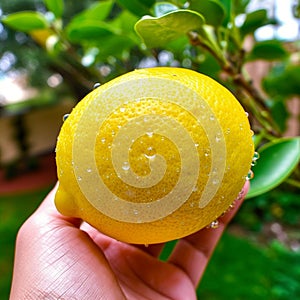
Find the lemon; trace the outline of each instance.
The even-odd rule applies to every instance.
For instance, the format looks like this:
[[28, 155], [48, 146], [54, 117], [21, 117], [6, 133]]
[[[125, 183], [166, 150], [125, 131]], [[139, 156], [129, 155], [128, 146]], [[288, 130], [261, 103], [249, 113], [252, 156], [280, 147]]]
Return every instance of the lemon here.
[[250, 168], [254, 150], [249, 122], [246, 114], [240, 104], [228, 90], [209, 77], [187, 69], [162, 68], [139, 69], [121, 76], [97, 88], [87, 95], [73, 110], [61, 128], [56, 147], [56, 156], [59, 184], [55, 199], [57, 209], [64, 215], [81, 218], [102, 232], [118, 240], [130, 243], [147, 244], [163, 242], [183, 237], [195, 232], [217, 219], [232, 203], [243, 186]]

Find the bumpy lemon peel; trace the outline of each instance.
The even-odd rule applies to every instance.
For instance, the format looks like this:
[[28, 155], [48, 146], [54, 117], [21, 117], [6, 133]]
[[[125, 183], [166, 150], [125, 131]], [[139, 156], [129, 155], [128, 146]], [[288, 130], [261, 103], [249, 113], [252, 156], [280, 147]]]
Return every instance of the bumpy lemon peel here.
[[59, 182], [59, 186], [55, 199], [56, 206], [62, 214], [81, 218], [105, 234], [125, 242], [143, 244], [157, 243], [179, 238], [191, 234], [206, 226], [219, 217], [231, 204], [243, 186], [250, 168], [254, 151], [252, 134], [247, 116], [240, 104], [228, 90], [211, 78], [190, 70], [177, 68], [152, 68], [133, 71], [117, 78], [99, 87], [87, 95], [74, 109], [63, 125], [57, 142], [56, 157]]

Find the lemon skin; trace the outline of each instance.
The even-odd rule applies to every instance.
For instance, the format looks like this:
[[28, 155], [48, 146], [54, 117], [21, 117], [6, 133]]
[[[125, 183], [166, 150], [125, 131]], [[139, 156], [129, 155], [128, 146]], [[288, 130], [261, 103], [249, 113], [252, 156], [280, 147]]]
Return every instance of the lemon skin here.
[[237, 196], [244, 184], [251, 165], [254, 149], [251, 130], [247, 116], [241, 105], [227, 89], [212, 79], [204, 75], [190, 70], [178, 68], [152, 68], [136, 70], [121, 76], [103, 85], [89, 93], [74, 109], [61, 128], [56, 147], [56, 157], [59, 186], [55, 199], [57, 209], [64, 215], [81, 218], [105, 234], [121, 241], [139, 244], [147, 244], [158, 243], [180, 238], [196, 232], [218, 218], [227, 209]]

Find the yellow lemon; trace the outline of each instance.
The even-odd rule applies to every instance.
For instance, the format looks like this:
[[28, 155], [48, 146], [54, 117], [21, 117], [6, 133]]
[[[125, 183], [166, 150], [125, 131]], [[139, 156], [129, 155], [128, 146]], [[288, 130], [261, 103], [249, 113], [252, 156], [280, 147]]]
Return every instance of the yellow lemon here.
[[116, 239], [130, 243], [147, 244], [163, 242], [189, 235], [208, 225], [220, 216], [234, 200], [243, 186], [250, 168], [254, 150], [251, 132], [247, 116], [240, 104], [229, 91], [211, 78], [190, 70], [178, 68], [152, 68], [137, 70], [121, 76], [92, 91], [77, 105], [64, 123], [60, 132], [56, 148], [59, 185], [55, 200], [57, 208], [62, 214], [81, 218], [102, 232]]

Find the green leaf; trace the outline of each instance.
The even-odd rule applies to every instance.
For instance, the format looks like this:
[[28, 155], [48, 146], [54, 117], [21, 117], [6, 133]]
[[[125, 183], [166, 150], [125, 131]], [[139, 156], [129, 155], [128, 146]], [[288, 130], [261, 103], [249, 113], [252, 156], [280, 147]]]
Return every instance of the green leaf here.
[[202, 73], [205, 74], [212, 78], [216, 80], [219, 80], [219, 75], [221, 71], [221, 69], [220, 65], [213, 56], [209, 53], [205, 53], [205, 56], [203, 53], [203, 59], [202, 57], [200, 64], [199, 62], [201, 74]]
[[178, 10], [179, 8], [173, 4], [172, 3], [164, 2], [159, 2], [154, 5], [154, 16], [156, 17], [160, 17], [167, 13]]
[[127, 36], [121, 35], [111, 35], [104, 37], [100, 40], [97, 41], [99, 42], [94, 45], [100, 50], [98, 55], [97, 56], [97, 61], [106, 61], [109, 56], [113, 56], [120, 59], [122, 58], [122, 54], [127, 50], [134, 46], [134, 42], [129, 38]]
[[46, 19], [41, 13], [30, 11], [22, 11], [24, 12], [19, 12], [11, 14], [3, 18], [2, 17], [2, 22], [8, 26], [18, 31], [25, 32], [29, 32], [33, 30], [42, 29], [46, 29], [49, 25]]
[[267, 24], [268, 20], [267, 15], [267, 11], [264, 9], [260, 9], [255, 11], [254, 11], [247, 14], [244, 22], [240, 29], [241, 30], [241, 34], [244, 36], [251, 33], [254, 33], [255, 30], [262, 26]]
[[117, 32], [118, 30], [106, 22], [104, 22], [110, 12], [112, 8], [113, 2], [109, 0], [110, 1], [103, 1], [95, 4], [74, 17], [68, 25], [66, 31], [68, 38], [73, 42], [84, 42], [88, 41], [93, 43], [95, 41], [101, 39], [105, 36], [107, 36]]
[[109, 24], [114, 30], [119, 31], [122, 36], [132, 40], [135, 44], [140, 45], [140, 39], [137, 35], [134, 29], [134, 24], [138, 21], [138, 17], [135, 15], [126, 10], [123, 10], [117, 17], [112, 20]]
[[[225, 14], [223, 23], [222, 23], [225, 28], [226, 26], [227, 28], [228, 24], [233, 23], [236, 16], [243, 14], [245, 14], [246, 8], [251, 0], [217, 0], [222, 6], [224, 9]], [[229, 28], [232, 29], [232, 27]]]
[[44, 0], [45, 4], [49, 11], [50, 10], [54, 14], [56, 18], [61, 18], [63, 13], [64, 8], [64, 4], [63, 0]]
[[174, 240], [167, 242], [164, 246], [162, 251], [159, 257], [160, 260], [163, 261], [167, 261], [167, 260], [171, 254], [178, 241], [179, 240]]
[[280, 95], [287, 98], [288, 97], [296, 95], [300, 95], [300, 65], [289, 65], [285, 66], [281, 64], [282, 65], [276, 65], [271, 71], [264, 79], [262, 83], [264, 88], [269, 95], [275, 96]]
[[[232, 7], [234, 15], [237, 16], [237, 15], [245, 13], [246, 9], [248, 5], [251, 1], [252, 0], [226, 0], [232, 2]], [[225, 0], [221, 0], [222, 3]]]
[[111, 0], [107, 0], [109, 1], [103, 1], [96, 3], [87, 9], [76, 15], [71, 21], [71, 23], [79, 22], [83, 21], [90, 20], [102, 21], [106, 19], [110, 13], [113, 5], [113, 1]]
[[266, 192], [271, 190], [280, 184], [286, 179], [288, 178], [298, 164], [300, 160], [300, 137], [294, 138], [281, 138], [269, 143], [265, 145], [259, 150], [260, 158], [256, 166], [253, 167], [254, 177], [251, 181], [250, 186], [250, 190], [246, 197], [249, 198], [260, 195]]
[[169, 42], [178, 38], [188, 33], [189, 31], [196, 30], [202, 27], [204, 23], [204, 19], [199, 13], [188, 10], [178, 10], [166, 14], [160, 17], [155, 18], [155, 17], [146, 16], [139, 20], [135, 25], [135, 29], [138, 34], [143, 40], [145, 44], [149, 47], [157, 47], [162, 46]]
[[176, 6], [181, 8], [182, 7], [186, 4], [186, 0], [169, 0], [169, 2], [175, 5], [176, 5]]
[[287, 106], [282, 97], [278, 96], [271, 100], [270, 102], [269, 100], [270, 104], [269, 103], [271, 114], [274, 120], [278, 126], [281, 132], [283, 132], [286, 130], [287, 120], [290, 115], [288, 111], [287, 110]]
[[221, 3], [214, 0], [201, 1], [195, 0], [191, 0], [190, 3], [189, 9], [196, 11], [203, 15], [205, 17], [206, 23], [215, 27], [219, 27], [223, 23], [225, 16], [225, 10]]
[[263, 129], [259, 134], [254, 134], [252, 138], [254, 145], [255, 149], [260, 145], [262, 140], [263, 140], [265, 132]]
[[104, 37], [114, 34], [114, 30], [112, 27], [105, 23], [100, 21], [88, 20], [84, 20], [86, 21], [78, 22], [73, 22], [68, 26], [67, 26], [66, 30], [68, 38], [73, 42], [77, 42], [81, 43], [84, 42], [91, 42], [93, 43], [100, 40]]
[[121, 6], [137, 16], [141, 17], [150, 13], [150, 8], [154, 5], [155, 1], [156, 0], [129, 0], [131, 1], [125, 0], [117, 0], [117, 1]]
[[232, 0], [220, 0], [221, 5], [224, 7], [225, 13], [225, 17], [223, 23], [224, 26], [227, 27], [226, 25], [231, 21], [232, 12], [233, 8], [232, 7], [233, 5]]
[[279, 60], [286, 58], [288, 56], [288, 52], [285, 49], [280, 41], [274, 40], [270, 40], [268, 41], [264, 41], [255, 43], [252, 49], [247, 58], [249, 60], [263, 59], [268, 61]]

